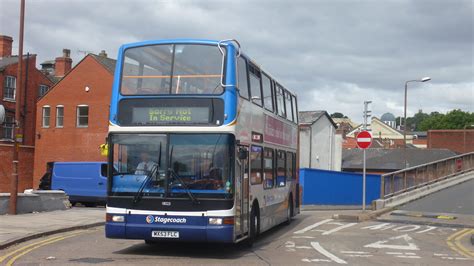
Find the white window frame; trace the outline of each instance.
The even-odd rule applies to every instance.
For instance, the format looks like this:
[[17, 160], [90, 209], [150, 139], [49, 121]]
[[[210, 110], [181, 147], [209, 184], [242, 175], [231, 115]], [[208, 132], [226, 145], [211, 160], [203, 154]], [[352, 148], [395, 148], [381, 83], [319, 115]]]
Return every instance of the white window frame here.
[[[76, 110], [76, 127], [79, 128], [87, 128], [89, 124], [89, 111], [90, 113], [89, 107], [88, 105], [80, 104], [82, 105], [77, 105]], [[84, 116], [80, 116], [79, 113], [79, 109], [82, 107], [87, 107], [88, 109], [87, 121], [87, 125], [80, 125], [79, 123], [80, 117], [86, 117]]]
[[[2, 140], [13, 141], [14, 131], [14, 125], [15, 117], [11, 116], [6, 116], [5, 118], [5, 122], [3, 125], [2, 133], [1, 138]], [[5, 131], [7, 130], [11, 130], [10, 136], [6, 136]], [[8, 123], [9, 125], [6, 124]]]
[[[51, 123], [51, 107], [48, 105], [44, 105], [42, 108], [42, 127], [45, 128], [49, 128]], [[48, 109], [49, 111], [49, 116], [46, 116], [45, 114], [45, 110]], [[46, 118], [48, 118], [48, 125], [46, 125]]]
[[[63, 128], [64, 126], [64, 106], [62, 105], [57, 105], [56, 108], [56, 120], [55, 122], [56, 128]], [[60, 117], [59, 114], [58, 109], [62, 108], [60, 109], [62, 109], [62, 116]], [[62, 122], [60, 126], [59, 123], [60, 125], [59, 121], [59, 118], [61, 118], [62, 118]]]
[[[3, 100], [9, 101], [13, 101], [14, 103], [16, 96], [16, 77], [12, 76], [5, 76], [4, 80], [3, 96], [2, 94]], [[7, 89], [13, 89], [13, 97], [6, 97], [6, 93]]]

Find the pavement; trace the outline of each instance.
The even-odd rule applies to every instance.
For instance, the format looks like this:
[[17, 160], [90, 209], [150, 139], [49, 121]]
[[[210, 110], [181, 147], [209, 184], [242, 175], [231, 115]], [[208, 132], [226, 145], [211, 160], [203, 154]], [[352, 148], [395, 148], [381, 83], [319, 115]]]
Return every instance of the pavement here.
[[47, 212], [13, 215], [0, 215], [0, 250], [16, 244], [40, 237], [63, 232], [92, 227], [99, 225], [104, 224], [105, 220], [105, 208], [87, 208], [75, 207], [71, 209]]

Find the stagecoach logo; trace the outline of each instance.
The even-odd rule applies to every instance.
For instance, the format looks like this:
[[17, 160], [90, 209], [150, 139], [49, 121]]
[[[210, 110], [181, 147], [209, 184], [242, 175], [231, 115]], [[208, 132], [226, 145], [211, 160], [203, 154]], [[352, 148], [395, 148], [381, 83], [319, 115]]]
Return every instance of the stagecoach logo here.
[[160, 223], [164, 224], [171, 223], [185, 223], [187, 222], [186, 218], [177, 218], [159, 217], [157, 216], [155, 217], [151, 215], [149, 215], [146, 217], [146, 221], [148, 224], [155, 223]]
[[153, 223], [154, 221], [154, 216], [150, 215], [149, 214], [146, 218], [146, 222], [149, 224]]

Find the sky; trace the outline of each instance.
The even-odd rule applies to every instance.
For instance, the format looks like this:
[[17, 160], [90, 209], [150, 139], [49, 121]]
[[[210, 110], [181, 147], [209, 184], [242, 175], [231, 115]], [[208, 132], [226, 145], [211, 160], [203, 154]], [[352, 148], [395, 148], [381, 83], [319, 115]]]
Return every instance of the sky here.
[[[71, 49], [71, 55], [75, 64], [89, 52], [98, 53], [104, 49], [112, 59], [116, 57], [119, 46], [125, 43], [147, 40], [172, 38], [237, 39], [242, 45], [242, 50], [268, 72], [299, 97], [299, 110], [325, 110], [329, 113], [342, 112], [358, 123], [362, 121], [363, 101], [368, 100], [372, 101], [370, 108], [374, 116], [380, 117], [384, 112], [390, 112], [397, 116], [403, 116], [404, 83], [408, 80], [416, 80], [429, 75], [433, 80], [425, 83], [409, 83], [408, 94], [408, 116], [412, 115], [421, 109], [425, 112], [439, 111], [443, 113], [453, 109], [474, 112], [474, 57], [473, 0], [392, 0], [380, 1], [376, 0], [254, 1], [237, 0], [229, 1], [181, 1], [67, 0], [26, 0], [25, 37], [24, 51], [37, 54], [37, 64], [61, 56], [63, 48]], [[0, 34], [12, 36], [15, 40], [13, 51], [18, 52], [19, 10], [19, 0], [0, 0]]]

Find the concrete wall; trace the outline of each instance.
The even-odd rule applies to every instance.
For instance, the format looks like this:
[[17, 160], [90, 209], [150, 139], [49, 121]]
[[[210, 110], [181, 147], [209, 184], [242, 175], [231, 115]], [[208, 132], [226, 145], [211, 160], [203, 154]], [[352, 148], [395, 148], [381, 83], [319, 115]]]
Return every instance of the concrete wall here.
[[328, 118], [324, 116], [309, 126], [300, 126], [300, 168], [311, 168], [329, 170], [340, 170], [341, 158], [342, 139], [338, 142], [336, 139], [336, 130]]
[[[362, 174], [341, 172], [302, 168], [300, 171], [300, 183], [303, 190], [302, 201], [303, 205], [362, 205]], [[366, 198], [366, 204], [369, 205], [374, 200], [378, 199], [380, 196], [380, 186], [381, 182], [380, 175], [367, 175]]]
[[[40, 212], [58, 210], [64, 210], [71, 207], [67, 195], [62, 191], [56, 191], [50, 190], [48, 191], [32, 191], [29, 193], [19, 193], [17, 200], [17, 213], [20, 214], [25, 213]], [[5, 214], [8, 212], [9, 201], [10, 193], [0, 193], [0, 215]]]

